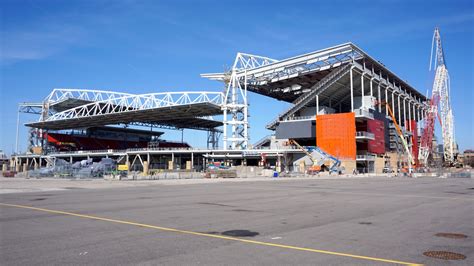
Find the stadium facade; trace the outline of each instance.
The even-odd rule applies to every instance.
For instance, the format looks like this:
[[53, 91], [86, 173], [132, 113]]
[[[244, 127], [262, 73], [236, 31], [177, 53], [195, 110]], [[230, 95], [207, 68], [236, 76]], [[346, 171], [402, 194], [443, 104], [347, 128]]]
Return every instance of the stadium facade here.
[[[38, 121], [25, 124], [30, 128], [29, 153], [14, 155], [11, 166], [20, 169], [38, 168], [53, 163], [55, 158], [63, 158], [71, 162], [87, 158], [97, 159], [108, 157], [139, 171], [188, 169], [193, 170], [204, 170], [210, 162], [221, 161], [228, 165], [239, 165], [271, 167], [279, 171], [302, 171], [311, 164], [306, 151], [302, 151], [300, 147], [316, 146], [340, 160], [347, 171], [357, 169], [361, 172], [378, 173], [388, 169], [395, 171], [409, 165], [408, 156], [416, 159], [418, 152], [420, 122], [424, 120], [428, 106], [426, 97], [393, 72], [352, 43], [346, 43], [337, 46], [281, 60], [241, 53], [237, 54], [232, 68], [229, 72], [202, 74], [202, 77], [223, 82], [227, 89], [223, 92], [174, 92], [135, 94], [93, 90], [55, 89], [41, 103], [21, 103], [19, 111], [39, 115]], [[265, 126], [272, 134], [250, 145], [248, 116], [250, 112], [247, 99], [252, 96], [248, 92], [256, 93], [281, 101], [291, 103], [290, 107], [275, 118], [269, 117], [268, 125], [253, 125], [253, 127]], [[159, 128], [204, 130], [208, 132], [207, 149], [196, 149], [186, 143], [165, 141]], [[408, 143], [408, 151], [401, 145], [404, 140]], [[395, 129], [400, 125], [401, 135]], [[220, 138], [223, 144], [219, 149]], [[147, 129], [136, 129], [141, 126]]]

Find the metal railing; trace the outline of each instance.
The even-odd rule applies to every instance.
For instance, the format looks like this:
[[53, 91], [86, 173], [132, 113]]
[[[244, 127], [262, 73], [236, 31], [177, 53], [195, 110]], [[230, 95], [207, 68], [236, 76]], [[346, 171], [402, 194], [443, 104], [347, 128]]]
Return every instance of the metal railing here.
[[312, 115], [308, 116], [297, 116], [288, 118], [284, 121], [288, 121], [303, 120], [315, 120], [315, 115]]
[[356, 134], [356, 138], [360, 137], [358, 138], [362, 139], [364, 138], [371, 139], [375, 139], [375, 135], [373, 133], [364, 131], [357, 131]]
[[371, 160], [375, 160], [376, 156], [372, 154], [357, 154], [356, 156], [356, 160], [367, 160], [367, 161]]
[[83, 154], [92, 153], [122, 153], [127, 151], [128, 150], [120, 149], [103, 149], [99, 150], [85, 150], [69, 151], [65, 151], [51, 152], [51, 154]]
[[367, 110], [363, 109], [355, 109], [354, 111], [356, 118], [365, 118], [374, 119], [374, 115]]

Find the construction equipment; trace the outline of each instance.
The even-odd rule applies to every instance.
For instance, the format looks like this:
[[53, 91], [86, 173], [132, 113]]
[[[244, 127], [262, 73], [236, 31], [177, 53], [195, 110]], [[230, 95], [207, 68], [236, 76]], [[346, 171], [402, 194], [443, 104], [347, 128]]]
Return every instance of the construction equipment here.
[[392, 120], [394, 124], [398, 134], [401, 140], [403, 146], [408, 157], [408, 161], [410, 164], [410, 166], [416, 164], [412, 154], [410, 150], [407, 142], [400, 127], [397, 122], [394, 115], [392, 110], [387, 102], [375, 102], [381, 105], [385, 105]]
[[[327, 153], [318, 147], [314, 147], [306, 148], [302, 146], [296, 141], [293, 139], [289, 139], [289, 144], [294, 145], [305, 153], [312, 162], [314, 164], [307, 171], [311, 174], [318, 173], [324, 170], [322, 167], [326, 161], [332, 161], [331, 165], [326, 168], [330, 173], [337, 173], [341, 174], [344, 169], [341, 165], [341, 161], [335, 157]], [[313, 153], [315, 152], [319, 155], [319, 159], [314, 158]]]
[[[436, 70], [433, 85], [429, 109], [427, 113], [418, 157], [420, 161], [424, 166], [428, 166], [428, 159], [432, 151], [432, 139], [434, 134], [434, 130], [436, 117], [439, 118], [442, 130], [443, 143], [444, 147], [443, 154], [444, 160], [446, 165], [450, 165], [454, 164], [455, 157], [454, 154], [455, 150], [454, 127], [454, 119], [450, 103], [450, 89], [449, 74], [446, 65], [446, 61], [444, 57], [444, 52], [442, 47], [440, 33], [438, 28], [435, 28], [432, 44], [430, 63], [430, 72], [434, 59], [434, 67]], [[439, 107], [440, 114], [438, 114], [438, 105]], [[436, 53], [433, 59], [433, 52]]]

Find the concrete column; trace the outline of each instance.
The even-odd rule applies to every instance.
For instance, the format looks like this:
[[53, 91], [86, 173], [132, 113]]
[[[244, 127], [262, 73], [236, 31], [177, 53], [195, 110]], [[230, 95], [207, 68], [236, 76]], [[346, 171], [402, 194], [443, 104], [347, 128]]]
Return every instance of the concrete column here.
[[351, 112], [354, 112], [354, 99], [353, 82], [353, 71], [351, 66], [350, 73], [350, 92], [351, 96], [350, 94], [351, 102]]
[[21, 168], [20, 170], [21, 166], [20, 163], [17, 163], [15, 166], [15, 170], [16, 172], [20, 172]]
[[400, 99], [401, 97], [399, 93], [398, 98], [398, 121], [400, 127], [401, 125], [401, 106]]
[[35, 158], [34, 165], [34, 170], [35, 170], [39, 169], [39, 165], [36, 159]]
[[73, 157], [71, 155], [69, 159], [71, 164], [73, 163]]
[[150, 153], [147, 153], [147, 156], [148, 168], [150, 168], [151, 162], [151, 160]]
[[27, 167], [28, 167], [27, 163], [23, 163], [22, 173], [23, 172], [27, 172]]
[[[365, 93], [364, 90], [364, 74], [366, 73], [362, 72], [361, 77], [361, 88], [362, 98], [363, 98]], [[362, 99], [362, 103], [361, 106], [364, 107], [364, 102]]]
[[395, 93], [392, 89], [392, 109], [393, 115], [395, 118], [396, 121], [396, 115], [398, 115], [394, 112], [396, 111], [395, 106]]
[[[385, 99], [386, 105], [389, 104], [388, 95], [388, 87], [385, 87]], [[387, 117], [388, 115], [388, 110], [387, 106], [385, 106], [385, 111]], [[393, 100], [393, 94], [392, 96], [392, 102]], [[393, 107], [393, 102], [392, 105]]]
[[373, 97], [373, 81], [374, 77], [373, 76], [370, 80], [370, 96]]
[[172, 170], [174, 169], [175, 164], [175, 160], [174, 153], [170, 154], [172, 155], [171, 160], [169, 163], [169, 169]]
[[126, 163], [127, 167], [128, 171], [127, 169], [127, 175], [129, 173], [130, 169], [130, 163], [129, 156], [130, 155], [126, 154]]
[[2, 172], [6, 172], [7, 170], [7, 164], [3, 164], [2, 167]]
[[227, 109], [228, 108], [224, 107], [223, 114], [223, 147], [224, 145], [223, 149], [226, 150], [228, 149], [227, 144]]
[[143, 175], [147, 176], [149, 172], [149, 163], [148, 161], [144, 161], [143, 164]]
[[281, 156], [278, 154], [277, 156], [276, 169], [274, 169], [278, 172], [281, 172], [282, 171], [281, 166]]
[[318, 115], [319, 109], [319, 95], [316, 95], [316, 115]]
[[191, 169], [194, 169], [194, 156], [192, 152], [191, 153]]
[[411, 103], [412, 102], [408, 101], [408, 113], [409, 111], [408, 119], [409, 119], [408, 123], [408, 127], [410, 131], [412, 131], [412, 127], [411, 120], [413, 120], [412, 118], [411, 107]]
[[381, 104], [381, 97], [380, 82], [377, 87], [378, 93], [378, 111], [381, 112], [381, 107], [382, 109]]
[[406, 116], [406, 98], [404, 98], [403, 101], [403, 112], [404, 122], [404, 126], [405, 130], [407, 129], [406, 122], [407, 121]]

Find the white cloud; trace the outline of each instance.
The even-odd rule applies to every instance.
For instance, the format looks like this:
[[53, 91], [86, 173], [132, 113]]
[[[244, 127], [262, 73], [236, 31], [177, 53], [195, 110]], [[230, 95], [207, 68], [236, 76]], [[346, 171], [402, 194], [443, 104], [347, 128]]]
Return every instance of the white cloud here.
[[43, 26], [42, 29], [19, 29], [4, 31], [3, 30], [1, 38], [2, 40], [1, 45], [0, 60], [6, 64], [26, 60], [37, 60], [46, 58], [64, 51], [68, 48], [78, 43], [85, 35], [85, 30], [80, 27], [65, 25], [56, 25], [52, 24]]

